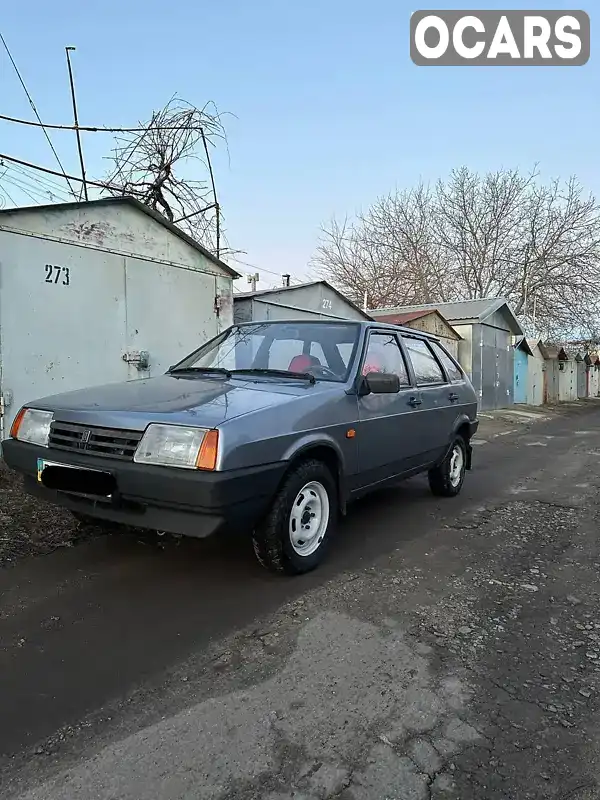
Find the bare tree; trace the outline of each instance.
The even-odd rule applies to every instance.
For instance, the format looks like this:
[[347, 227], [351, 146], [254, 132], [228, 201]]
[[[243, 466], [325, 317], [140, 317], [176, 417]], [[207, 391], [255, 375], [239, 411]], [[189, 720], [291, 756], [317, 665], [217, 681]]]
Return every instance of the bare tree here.
[[397, 192], [376, 201], [367, 212], [341, 226], [335, 222], [324, 228], [313, 264], [321, 273], [357, 301], [368, 291], [370, 308], [497, 296], [505, 297], [523, 319], [528, 330], [548, 336], [564, 336], [575, 331], [587, 337], [599, 334], [597, 294], [600, 283], [600, 210], [594, 196], [586, 196], [576, 179], [541, 185], [536, 171], [523, 175], [517, 170], [502, 170], [482, 176], [461, 167], [431, 189], [420, 185], [412, 191]]
[[211, 103], [200, 109], [178, 98], [172, 98], [165, 107], [154, 113], [148, 123], [140, 123], [141, 130], [123, 133], [118, 137], [110, 158], [112, 165], [105, 180], [111, 194], [131, 195], [165, 216], [169, 221], [177, 223], [193, 237], [217, 255], [224, 256], [221, 216], [209, 150], [219, 143], [226, 144], [226, 136], [221, 116]]
[[321, 275], [329, 279], [356, 302], [362, 303], [366, 292], [370, 307], [426, 302], [450, 296], [450, 287], [446, 282], [445, 253], [433, 236], [430, 218], [433, 202], [432, 192], [426, 187], [420, 184], [416, 189], [378, 199], [366, 214], [359, 215], [355, 221], [339, 223], [335, 220], [322, 228], [320, 242], [313, 264]]

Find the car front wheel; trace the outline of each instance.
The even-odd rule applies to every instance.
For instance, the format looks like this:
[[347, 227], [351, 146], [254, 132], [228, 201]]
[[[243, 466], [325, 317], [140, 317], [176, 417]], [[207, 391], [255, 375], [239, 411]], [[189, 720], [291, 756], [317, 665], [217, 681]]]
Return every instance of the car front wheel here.
[[337, 494], [334, 480], [326, 465], [316, 460], [307, 460], [291, 471], [284, 480], [265, 519], [253, 533], [254, 551], [260, 563], [270, 571], [298, 574], [307, 572], [318, 566], [324, 558], [337, 518]]
[[428, 475], [430, 488], [434, 495], [442, 497], [454, 497], [461, 491], [464, 480], [467, 460], [467, 450], [465, 440], [457, 434], [448, 453], [441, 464], [429, 471]]

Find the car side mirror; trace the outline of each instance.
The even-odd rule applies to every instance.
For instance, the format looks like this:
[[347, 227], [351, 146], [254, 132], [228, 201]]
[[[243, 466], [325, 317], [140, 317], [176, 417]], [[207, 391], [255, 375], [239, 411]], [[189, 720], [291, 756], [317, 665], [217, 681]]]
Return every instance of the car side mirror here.
[[360, 395], [377, 394], [398, 393], [400, 390], [400, 378], [395, 374], [376, 372], [371, 372], [363, 377], [360, 389]]

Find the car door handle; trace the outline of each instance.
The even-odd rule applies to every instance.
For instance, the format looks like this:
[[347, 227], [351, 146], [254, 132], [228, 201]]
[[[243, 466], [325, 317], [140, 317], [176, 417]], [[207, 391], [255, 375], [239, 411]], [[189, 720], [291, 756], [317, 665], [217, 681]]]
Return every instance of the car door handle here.
[[408, 404], [412, 406], [412, 407], [416, 407], [422, 404], [422, 400], [416, 396], [412, 396], [408, 401]]
[[450, 393], [449, 396], [450, 401], [453, 402], [459, 399], [459, 395], [455, 393]]

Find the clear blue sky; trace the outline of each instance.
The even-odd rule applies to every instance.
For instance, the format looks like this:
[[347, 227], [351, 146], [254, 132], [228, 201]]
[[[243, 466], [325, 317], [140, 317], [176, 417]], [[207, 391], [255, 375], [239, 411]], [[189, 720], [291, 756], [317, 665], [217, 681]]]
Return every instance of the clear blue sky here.
[[[231, 244], [248, 252], [243, 258], [261, 269], [303, 277], [315, 248], [320, 224], [334, 215], [351, 215], [391, 189], [411, 186], [420, 179], [433, 180], [464, 164], [478, 171], [517, 166], [527, 169], [538, 161], [544, 177], [577, 175], [586, 186], [600, 195], [598, 66], [595, 60], [594, 9], [591, 4], [529, 0], [509, 3], [461, 2], [408, 3], [397, 0], [185, 0], [105, 0], [100, 3], [31, 0], [27, 3], [4, 3], [0, 27], [44, 121], [71, 123], [72, 115], [63, 46], [76, 45], [73, 56], [81, 124], [129, 125], [146, 118], [175, 93], [198, 106], [213, 99], [221, 110], [237, 115], [227, 121], [230, 157], [224, 152], [215, 161], [218, 188]], [[473, 67], [451, 68], [413, 66], [408, 54], [409, 13], [421, 8], [504, 8], [585, 8], [592, 18], [592, 56], [586, 67]], [[0, 151], [52, 167], [56, 165], [42, 133], [0, 122]], [[0, 52], [0, 113], [32, 119], [27, 100], [4, 53]], [[111, 147], [110, 135], [87, 134], [84, 143], [88, 172], [99, 177], [107, 169], [101, 158]], [[53, 137], [68, 171], [78, 173], [78, 161], [72, 133]], [[277, 279], [265, 274], [259, 286], [266, 288]]]

